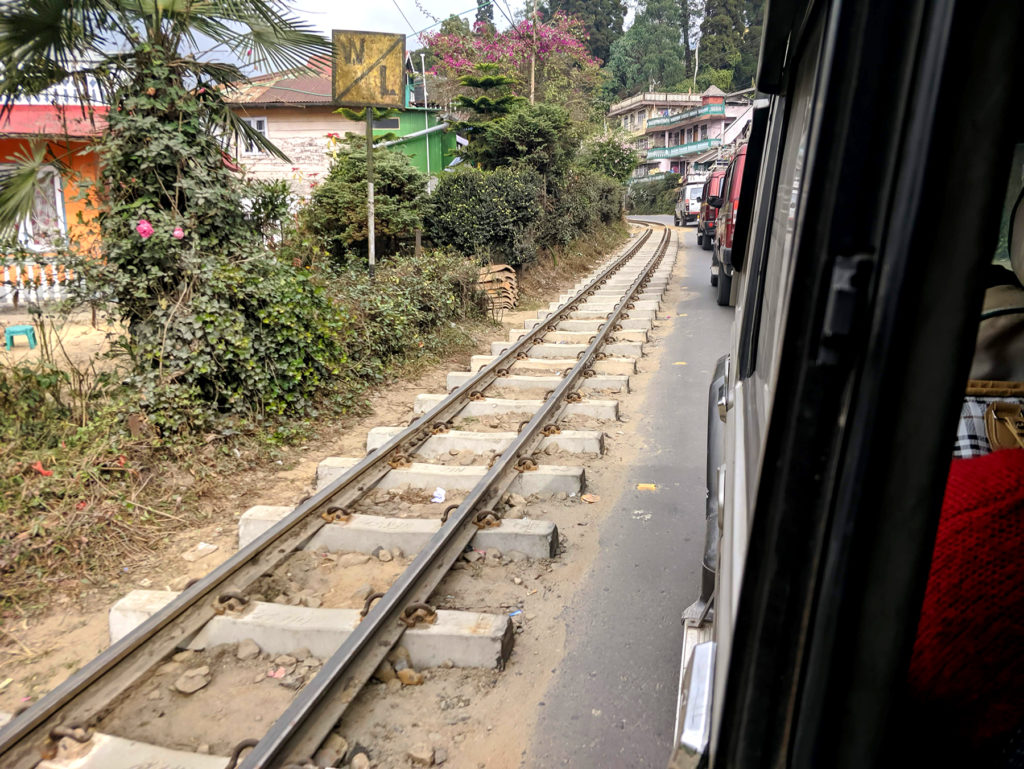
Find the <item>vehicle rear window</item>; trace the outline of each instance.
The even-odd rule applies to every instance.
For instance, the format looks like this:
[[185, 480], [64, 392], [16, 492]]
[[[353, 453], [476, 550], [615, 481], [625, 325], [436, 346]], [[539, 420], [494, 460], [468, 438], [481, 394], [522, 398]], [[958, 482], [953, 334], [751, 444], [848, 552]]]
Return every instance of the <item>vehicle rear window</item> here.
[[701, 195], [702, 185], [693, 185], [688, 187], [687, 186], [686, 197], [692, 200]]

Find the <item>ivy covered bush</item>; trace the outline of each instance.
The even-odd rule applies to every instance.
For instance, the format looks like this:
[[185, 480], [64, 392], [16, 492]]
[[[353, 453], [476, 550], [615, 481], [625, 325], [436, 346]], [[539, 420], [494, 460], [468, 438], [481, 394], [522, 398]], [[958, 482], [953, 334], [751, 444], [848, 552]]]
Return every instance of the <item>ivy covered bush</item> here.
[[90, 300], [108, 301], [128, 332], [118, 344], [130, 357], [132, 373], [129, 384], [136, 389], [152, 424], [165, 432], [201, 428], [218, 414], [241, 412], [276, 415], [302, 412], [312, 398], [332, 382], [343, 356], [341, 342], [342, 316], [309, 274], [277, 260], [265, 247], [272, 223], [287, 208], [287, 197], [279, 185], [246, 185], [225, 160], [224, 150], [210, 124], [210, 101], [222, 98], [213, 90], [187, 88], [157, 46], [140, 46], [138, 74], [115, 93], [106, 130], [95, 145], [102, 171], [94, 194], [100, 202], [101, 258], [86, 259], [80, 266]]

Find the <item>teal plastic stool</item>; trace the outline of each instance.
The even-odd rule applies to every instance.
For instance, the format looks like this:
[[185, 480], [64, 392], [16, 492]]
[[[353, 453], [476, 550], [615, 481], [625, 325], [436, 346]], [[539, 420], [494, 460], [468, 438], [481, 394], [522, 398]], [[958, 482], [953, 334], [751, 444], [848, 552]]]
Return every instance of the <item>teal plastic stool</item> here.
[[16, 325], [5, 328], [5, 346], [8, 351], [12, 349], [15, 336], [26, 336], [30, 349], [35, 349], [37, 342], [34, 327], [30, 325]]

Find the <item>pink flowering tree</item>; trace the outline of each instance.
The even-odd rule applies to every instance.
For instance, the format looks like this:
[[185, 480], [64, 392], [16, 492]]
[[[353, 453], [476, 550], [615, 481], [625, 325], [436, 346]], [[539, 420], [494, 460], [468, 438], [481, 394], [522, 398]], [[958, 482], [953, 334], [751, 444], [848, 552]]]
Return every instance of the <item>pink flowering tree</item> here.
[[511, 96], [529, 97], [531, 58], [535, 55], [535, 101], [560, 105], [566, 108], [575, 120], [592, 119], [603, 76], [599, 71], [600, 62], [590, 55], [585, 42], [586, 33], [583, 23], [559, 12], [549, 19], [527, 19], [500, 33], [480, 25], [469, 35], [457, 30], [425, 35], [422, 40], [432, 53], [436, 63], [434, 73], [447, 79], [451, 98], [465, 93], [466, 88], [458, 84], [461, 77], [474, 74], [478, 64], [495, 64], [495, 74], [508, 79]]

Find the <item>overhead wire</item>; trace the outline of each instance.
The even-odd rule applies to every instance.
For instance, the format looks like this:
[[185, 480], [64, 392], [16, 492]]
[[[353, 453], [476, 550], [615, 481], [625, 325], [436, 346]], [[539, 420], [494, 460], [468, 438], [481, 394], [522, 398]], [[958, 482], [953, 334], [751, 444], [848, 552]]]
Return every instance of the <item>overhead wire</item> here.
[[397, 0], [393, 0], [394, 5], [415, 35], [416, 31], [414, 26], [405, 14], [399, 4]]

